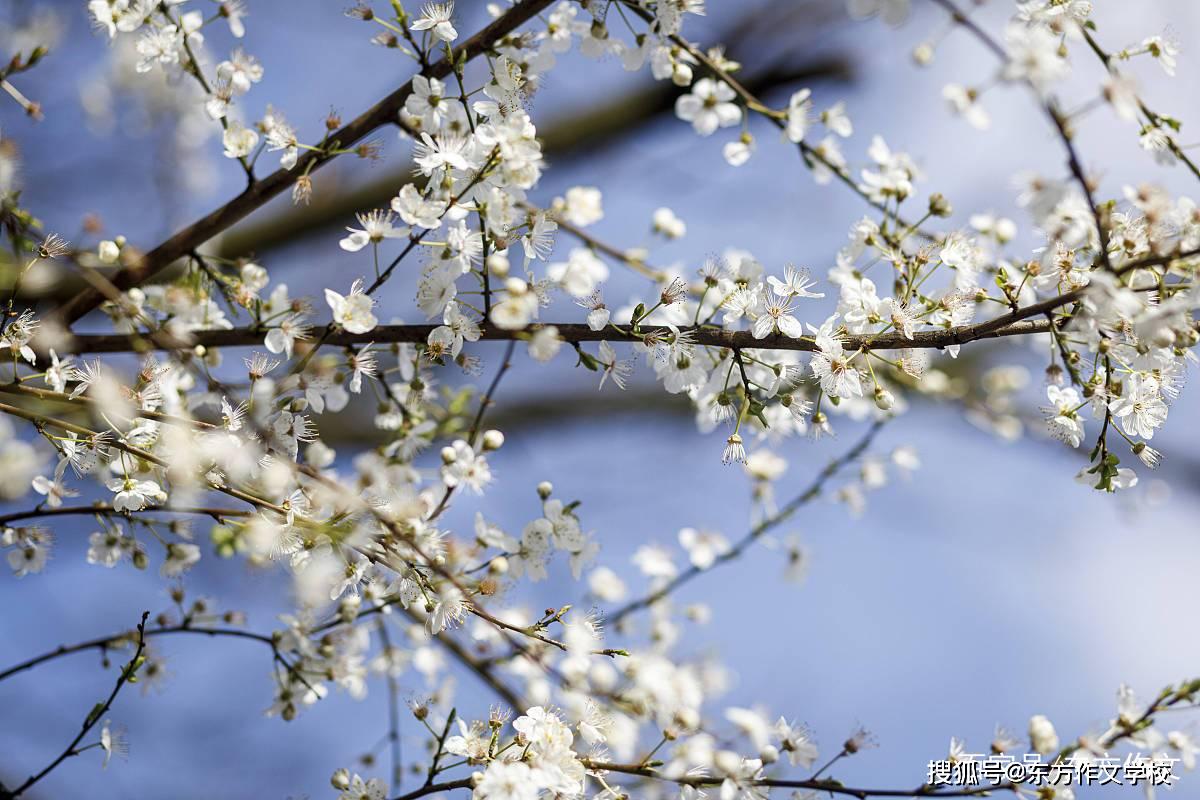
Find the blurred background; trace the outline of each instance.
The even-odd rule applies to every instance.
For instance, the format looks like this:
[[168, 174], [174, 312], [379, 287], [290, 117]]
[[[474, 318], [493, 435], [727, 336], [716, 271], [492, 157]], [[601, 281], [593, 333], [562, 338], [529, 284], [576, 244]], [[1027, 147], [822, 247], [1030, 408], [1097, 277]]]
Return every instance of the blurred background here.
[[[1148, 698], [1163, 685], [1200, 672], [1200, 642], [1193, 634], [1197, 604], [1198, 414], [1186, 391], [1160, 436], [1167, 463], [1126, 495], [1104, 497], [1074, 482], [1085, 456], [1035, 434], [1009, 442], [969, 421], [959, 406], [913, 399], [909, 413], [880, 434], [876, 451], [913, 444], [923, 464], [911, 481], [875, 492], [858, 520], [827, 498], [807, 507], [778, 533], [801, 535], [810, 564], [804, 582], [784, 581], [785, 554], [767, 545], [685, 587], [678, 599], [709, 604], [713, 620], [687, 629], [680, 651], [717, 656], [731, 671], [730, 690], [716, 705], [757, 705], [809, 724], [827, 757], [861, 724], [880, 745], [839, 766], [835, 776], [859, 785], [915, 787], [954, 735], [985, 752], [997, 722], [1022, 734], [1030, 714], [1047, 714], [1064, 737], [1104, 730], [1123, 681]], [[719, 150], [737, 128], [701, 140], [669, 112], [678, 89], [571, 52], [548, 77], [530, 108], [552, 165], [531, 200], [543, 206], [575, 184], [602, 189], [606, 216], [591, 232], [619, 247], [652, 246], [651, 263], [691, 275], [708, 253], [747, 249], [774, 273], [792, 261], [823, 277], [863, 204], [842, 186], [816, 186], [791, 147], [765, 126], [753, 126], [758, 152], [741, 168], [727, 166]], [[689, 17], [686, 35], [706, 46], [722, 41], [752, 88], [777, 106], [802, 85], [812, 87], [818, 111], [844, 99], [856, 131], [843, 147], [852, 166], [862, 164], [873, 133], [914, 156], [928, 177], [918, 191], [945, 193], [961, 226], [972, 212], [993, 211], [1016, 220], [1026, 250], [1038, 241], [1014, 201], [1016, 172], [1065, 175], [1061, 148], [1025, 91], [999, 88], [983, 95], [993, 126], [976, 132], [943, 107], [943, 84], [985, 84], [995, 68], [990, 55], [922, 0], [902, 28], [851, 22], [841, 0], [712, 1], [706, 18]], [[0, 56], [54, 36], [51, 56], [17, 84], [47, 115], [36, 124], [10, 102], [0, 102], [0, 132], [19, 157], [25, 203], [54, 231], [78, 242], [87, 215], [144, 248], [241, 190], [238, 165], [222, 157], [217, 125], [173, 111], [195, 105], [191, 89], [132, 74], [108, 81], [120, 56], [88, 23], [83, 2], [7, 2], [0, 4]], [[706, 527], [737, 539], [750, 524], [750, 485], [737, 468], [720, 465], [721, 439], [697, 432], [689, 410], [656, 391], [643, 367], [626, 394], [596, 393], [594, 375], [573, 369], [567, 352], [543, 366], [519, 352], [492, 420], [509, 438], [491, 461], [500, 486], [484, 499], [458, 498], [445, 525], [467, 536], [476, 509], [512, 533], [540, 513], [533, 485], [550, 477], [602, 546], [599, 562], [631, 576], [630, 555], [647, 540], [672, 547], [680, 527]], [[378, 679], [361, 703], [336, 692], [289, 724], [261, 715], [271, 701], [270, 659], [253, 643], [174, 636], [153, 643], [170, 667], [161, 690], [124, 692], [109, 716], [128, 730], [132, 755], [101, 774], [97, 752], [66, 762], [28, 797], [331, 797], [328, 774], [373, 749], [382, 761], [363, 773], [385, 777], [386, 696]], [[244, 46], [267, 70], [241, 106], [250, 120], [271, 104], [313, 139], [331, 106], [348, 119], [407, 79], [411, 67], [396, 53], [367, 43], [376, 31], [328, 1], [251, 2]], [[384, 159], [375, 164], [339, 160], [317, 174], [312, 205], [271, 204], [210, 246], [215, 253], [254, 256], [297, 296], [348, 284], [372, 267], [336, 246], [354, 211], [385, 205], [408, 174], [407, 145], [383, 131]], [[90, 521], [59, 520], [53, 559], [43, 574], [22, 579], [0, 574], [0, 669], [47, 649], [127, 628], [146, 610], [163, 611], [170, 603], [156, 570], [102, 569], [85, 564]], [[12, 785], [59, 753], [113, 677], [89, 651], [0, 683], [0, 780]], [[1102, 177], [1101, 197], [1118, 197], [1126, 184], [1158, 182], [1177, 193], [1195, 192], [1187, 171], [1161, 167], [1137, 147], [1137, 129], [1100, 107], [1080, 123], [1079, 150]], [[247, 612], [251, 630], [269, 631], [287, 607], [287, 577], [215, 558], [209, 547], [185, 580], [189, 592]], [[1170, 28], [1186, 45], [1200, 33], [1200, 5], [1146, 0], [1097, 8], [1098, 38], [1112, 50]], [[1024, 362], [1032, 377], [1021, 409], [1036, 425], [1046, 348], [1010, 342], [972, 346], [956, 364], [940, 355], [935, 364], [968, 387], [1000, 360]], [[862, 424], [841, 419], [837, 439], [772, 445], [790, 464], [775, 493], [786, 500], [855, 439]], [[1131, 65], [1152, 108], [1183, 118], [1186, 145], [1199, 85], [1185, 48], [1178, 77], [1168, 81], [1153, 63]], [[344, 464], [372, 436], [352, 409], [320, 425]], [[516, 599], [535, 609], [582, 596], [563, 562], [555, 561], [549, 579]], [[1102, 68], [1079, 52], [1065, 106], [1075, 108], [1095, 96]], [[650, 215], [668, 205], [688, 224], [688, 236], [667, 246], [651, 242]], [[417, 321], [411, 279], [386, 287], [379, 315]], [[643, 279], [614, 267], [605, 296], [613, 307], [647, 290]], [[457, 706], [470, 719], [485, 714], [489, 696], [464, 674]], [[482, 2], [462, 1], [459, 32], [475, 31], [486, 20]], [[1012, 6], [996, 1], [976, 13], [997, 36]], [[66, 278], [26, 288], [48, 305], [72, 288]], [[236, 44], [216, 25], [206, 43], [215, 62]], [[405, 697], [420, 698], [429, 688], [418, 670], [400, 678]], [[937, 43], [934, 63], [919, 69], [910, 54], [922, 42]], [[404, 719], [405, 747], [421, 758], [418, 725]], [[499, 345], [478, 345], [487, 375], [499, 364]], [[561, 298], [546, 318], [576, 319], [580, 310]], [[1187, 775], [1174, 795], [1200, 798]], [[1080, 791], [1082, 797], [1136, 792], [1122, 789]]]

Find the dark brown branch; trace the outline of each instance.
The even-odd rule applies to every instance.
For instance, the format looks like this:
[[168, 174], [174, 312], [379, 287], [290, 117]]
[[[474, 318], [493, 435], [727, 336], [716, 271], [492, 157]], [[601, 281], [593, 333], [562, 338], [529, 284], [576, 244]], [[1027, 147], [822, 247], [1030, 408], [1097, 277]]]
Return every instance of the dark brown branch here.
[[457, 714], [456, 709], [452, 708], [447, 717], [441, 733], [438, 736], [436, 740], [436, 748], [428, 770], [428, 774], [424, 786], [431, 786], [438, 771], [438, 766], [444, 752], [445, 742], [449, 734], [452, 724], [456, 718]]
[[[845, 336], [843, 342], [848, 349], [879, 350], [917, 348], [938, 349], [982, 339], [1043, 333], [1049, 331], [1049, 324], [1043, 320], [1020, 322], [1027, 317], [1043, 315], [1047, 311], [1078, 299], [1077, 294], [1071, 293], [1003, 316], [988, 322], [948, 329], [919, 331], [910, 339], [895, 333]], [[756, 340], [750, 332], [701, 327], [681, 329], [692, 334], [696, 344], [723, 348], [813, 351], [817, 348], [811, 338], [793, 339], [777, 334]], [[383, 325], [365, 334], [352, 334], [340, 331], [331, 334], [325, 341], [326, 345], [343, 346], [405, 342], [424, 343], [436, 325]], [[594, 332], [585, 324], [555, 324], [560, 338], [567, 343], [610, 341], [641, 341], [645, 336], [668, 335], [670, 330], [658, 326], [641, 326], [636, 335], [629, 326], [617, 326]], [[186, 349], [198, 345], [206, 347], [242, 347], [261, 346], [266, 331], [252, 328], [227, 329], [192, 333], [190, 340], [174, 340], [174, 348], [159, 345], [159, 349]], [[93, 354], [142, 351], [148, 343], [133, 336], [121, 334], [76, 335], [57, 352]], [[481, 329], [481, 339], [487, 341], [509, 341], [527, 337], [529, 332], [509, 331], [488, 326]]]
[[12, 522], [49, 517], [81, 515], [97, 515], [120, 517], [128, 517], [135, 514], [140, 517], [148, 513], [192, 514], [211, 517], [218, 521], [225, 517], [247, 517], [251, 512], [244, 510], [202, 507], [148, 507], [139, 512], [119, 512], [110, 505], [97, 503], [93, 505], [83, 506], [66, 506], [54, 508], [36, 508], [0, 515], [0, 526], [7, 526]]
[[471, 788], [473, 785], [471, 778], [465, 778], [452, 781], [424, 786], [413, 791], [392, 799], [395, 800], [413, 800], [429, 795], [458, 789]]
[[[834, 779], [802, 780], [772, 779], [765, 778], [749, 781], [751, 785], [772, 788], [790, 788], [815, 790], [819, 792], [855, 797], [861, 800], [871, 797], [968, 797], [988, 794], [1010, 788], [1011, 784], [977, 786], [963, 789], [941, 789], [926, 785], [913, 790], [860, 788], [847, 786]], [[582, 758], [585, 767], [591, 770], [615, 772], [674, 783], [683, 786], [699, 787], [720, 785], [724, 779], [720, 777], [689, 775], [678, 777], [668, 777], [643, 764], [618, 764]]]
[[[292, 186], [301, 176], [309, 174], [337, 156], [321, 151], [306, 151], [291, 170], [281, 169], [249, 186], [242, 194], [175, 234], [145, 255], [137, 265], [125, 268], [112, 277], [112, 283], [121, 290], [127, 290], [140, 284], [225, 230]], [[349, 148], [379, 128], [396, 122], [397, 116], [413, 89], [409, 81], [327, 138], [339, 148]], [[483, 29], [457, 49], [456, 57], [470, 60], [492, 49], [497, 42], [551, 4], [554, 0], [521, 0], [506, 13]], [[59, 322], [69, 325], [98, 306], [104, 298], [99, 291], [89, 288], [82, 291], [55, 312]], [[430, 67], [426, 77], [444, 78], [451, 74], [452, 64], [445, 58]]]

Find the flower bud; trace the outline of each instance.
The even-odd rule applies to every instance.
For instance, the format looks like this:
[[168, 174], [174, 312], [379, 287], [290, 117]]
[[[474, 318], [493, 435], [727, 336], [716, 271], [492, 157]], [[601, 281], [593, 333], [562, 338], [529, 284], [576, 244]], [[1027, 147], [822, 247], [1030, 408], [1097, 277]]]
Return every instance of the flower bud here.
[[930, 214], [937, 217], [949, 217], [953, 212], [952, 206], [941, 192], [930, 195], [928, 209]]
[[362, 601], [360, 595], [348, 595], [341, 600], [339, 607], [339, 616], [344, 623], [350, 624], [357, 618]]
[[876, 406], [881, 410], [886, 411], [891, 410], [895, 403], [895, 396], [889, 391], [877, 385], [874, 392], [874, 398]]
[[553, 485], [547, 481], [543, 481], [537, 485], [537, 493], [542, 500], [545, 500], [549, 498], [553, 491]]
[[933, 61], [935, 52], [933, 46], [927, 42], [923, 42], [913, 49], [912, 57], [915, 63], [919, 66], [926, 66]]
[[1030, 719], [1029, 728], [1030, 741], [1033, 750], [1044, 755], [1056, 752], [1059, 747], [1059, 738], [1051, 721], [1043, 715], [1035, 715]]
[[504, 443], [505, 439], [504, 435], [501, 431], [494, 429], [488, 429], [483, 435], [482, 439], [483, 451], [490, 451], [498, 450]]
[[672, 62], [672, 70], [671, 79], [673, 84], [682, 87], [687, 87], [691, 85], [693, 77], [693, 72], [690, 65], [677, 59]]
[[674, 715], [674, 720], [679, 726], [685, 730], [696, 730], [700, 723], [699, 713], [692, 709], [684, 709]]
[[490, 273], [498, 278], [505, 279], [509, 274], [510, 266], [506, 251], [501, 251], [490, 254], [486, 261], [486, 266]]
[[777, 748], [771, 745], [766, 745], [760, 750], [759, 757], [763, 764], [766, 765], [772, 764], [779, 760], [779, 752]]
[[334, 789], [341, 791], [347, 790], [351, 784], [351, 777], [349, 771], [344, 768], [340, 768], [333, 773], [330, 782]]
[[457, 459], [457, 455], [454, 448], [448, 446], [442, 448], [440, 455], [444, 464], [449, 465], [454, 463]]
[[1175, 332], [1168, 328], [1162, 328], [1155, 332], [1151, 339], [1151, 343], [1154, 347], [1161, 348], [1169, 348], [1174, 346], [1176, 338]]
[[116, 242], [111, 240], [103, 240], [98, 247], [98, 257], [101, 263], [108, 265], [116, 264], [120, 257], [120, 249]]

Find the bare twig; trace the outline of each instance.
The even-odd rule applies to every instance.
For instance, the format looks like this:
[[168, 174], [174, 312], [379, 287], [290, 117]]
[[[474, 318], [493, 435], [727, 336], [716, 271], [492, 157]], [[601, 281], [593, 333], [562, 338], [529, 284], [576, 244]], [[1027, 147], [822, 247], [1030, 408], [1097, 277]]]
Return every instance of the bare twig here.
[[129, 662], [122, 669], [113, 689], [106, 699], [92, 708], [84, 719], [79, 732], [58, 757], [38, 773], [29, 777], [25, 782], [3, 795], [8, 800], [14, 800], [36, 784], [68, 758], [79, 754], [78, 747], [84, 738], [110, 709], [120, 691], [127, 682], [135, 679], [136, 672], [140, 668], [145, 645], [145, 625], [150, 613], [146, 610], [137, 626], [137, 643], [135, 652]]
[[85, 506], [41, 507], [0, 515], [0, 526], [6, 526], [14, 522], [27, 520], [61, 516], [84, 516], [99, 515], [113, 517], [129, 517], [133, 515], [141, 516], [148, 513], [191, 514], [211, 517], [218, 522], [227, 517], [246, 517], [252, 512], [242, 509], [230, 509], [211, 507], [202, 507], [184, 506], [148, 507], [139, 512], [116, 511], [111, 505], [99, 503]]
[[[1042, 109], [1054, 126], [1067, 154], [1068, 168], [1084, 195], [1096, 226], [1099, 239], [1099, 256], [1101, 264], [1109, 271], [1113, 270], [1108, 251], [1108, 230], [1103, 215], [1095, 200], [1094, 193], [1073, 141], [1073, 133], [1066, 118], [1053, 99], [1046, 98], [1029, 83]], [[1007, 51], [989, 34], [965, 13], [951, 0], [932, 0], [949, 14], [954, 22], [969, 32], [994, 54], [1006, 66], [1010, 61]]]
[[391, 789], [398, 792], [402, 784], [403, 774], [400, 732], [400, 687], [398, 679], [393, 673], [391, 641], [386, 622], [386, 617], [381, 615], [377, 623], [380, 641], [386, 655], [385, 681], [388, 695], [388, 730], [387, 737], [391, 759]]
[[606, 621], [615, 624], [636, 611], [649, 607], [667, 596], [702, 573], [737, 558], [765, 534], [787, 520], [802, 507], [820, 495], [826, 483], [842, 469], [860, 457], [870, 445], [889, 417], [874, 422], [857, 442], [841, 456], [827, 465], [804, 491], [788, 502], [774, 514], [758, 523], [730, 549], [717, 557], [706, 570], [694, 566], [680, 573], [664, 585], [644, 596], [630, 602], [605, 617]]
[[[0, 681], [50, 661], [69, 655], [95, 649], [104, 650], [110, 649], [130, 640], [132, 632], [128, 631], [111, 636], [102, 637], [67, 646], [63, 646], [15, 665], [0, 672]], [[140, 630], [140, 634], [147, 638], [167, 635], [182, 634], [197, 634], [212, 637], [226, 637], [246, 639], [261, 642], [275, 649], [276, 645], [274, 639], [270, 636], [234, 628], [220, 628], [183, 625]]]

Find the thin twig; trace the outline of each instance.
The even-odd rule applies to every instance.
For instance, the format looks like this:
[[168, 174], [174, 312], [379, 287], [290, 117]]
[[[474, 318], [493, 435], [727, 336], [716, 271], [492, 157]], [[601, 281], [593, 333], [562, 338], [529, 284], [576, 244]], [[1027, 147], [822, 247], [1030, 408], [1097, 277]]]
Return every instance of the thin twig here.
[[[118, 634], [94, 639], [68, 646], [63, 646], [20, 663], [0, 672], [0, 681], [50, 661], [69, 655], [94, 649], [105, 650], [113, 648], [131, 639], [132, 630]], [[184, 625], [171, 626], [144, 630], [143, 634], [146, 638], [177, 634], [195, 634], [213, 637], [226, 637], [246, 639], [261, 642], [277, 650], [275, 640], [270, 636], [234, 628], [220, 628]]]
[[[474, 448], [488, 407], [492, 404], [495, 393], [501, 381], [511, 366], [516, 340], [512, 339], [505, 349], [501, 365], [488, 388], [480, 399], [479, 407], [468, 433], [467, 442]], [[444, 512], [454, 492], [453, 487], [447, 486], [439, 503], [430, 514], [428, 519], [435, 519]]]
[[457, 714], [456, 709], [452, 708], [447, 717], [442, 730], [436, 741], [436, 749], [429, 767], [427, 776], [424, 786], [431, 786], [436, 775], [437, 775], [439, 763], [444, 750], [445, 742], [448, 736], [451, 726], [455, 719]]
[[802, 507], [820, 495], [826, 483], [843, 468], [857, 459], [870, 445], [889, 417], [876, 420], [855, 444], [841, 456], [826, 466], [805, 490], [788, 502], [773, 515], [759, 522], [729, 550], [723, 553], [705, 570], [693, 566], [677, 575], [661, 587], [640, 598], [632, 601], [606, 616], [606, 622], [615, 624], [636, 611], [650, 607], [701, 574], [737, 558], [765, 534], [787, 520]]
[[390, 635], [387, 629], [386, 618], [381, 615], [377, 623], [380, 641], [386, 655], [385, 679], [388, 696], [388, 731], [387, 735], [391, 760], [391, 789], [399, 792], [403, 779], [402, 756], [401, 752], [399, 695], [400, 691], [399, 681], [393, 673], [392, 654]]
[[[52, 427], [89, 438], [97, 437], [98, 433], [88, 428], [63, 420], [38, 414], [27, 410], [6, 404], [0, 402], [0, 412], [24, 419], [37, 425]], [[261, 508], [273, 511], [285, 517], [289, 514], [286, 509], [241, 490], [230, 486], [218, 485], [210, 483], [209, 488]], [[120, 441], [112, 440], [106, 442], [106, 446], [117, 449], [166, 469], [171, 467], [165, 460], [147, 451], [126, 444]]]
[[[1108, 235], [1107, 226], [1098, 205], [1073, 140], [1073, 135], [1067, 119], [1052, 99], [1048, 99], [1030, 83], [1025, 81], [1037, 97], [1040, 106], [1054, 126], [1067, 154], [1068, 168], [1084, 195], [1096, 226], [1099, 239], [1099, 259], [1104, 268], [1109, 271], [1113, 270], [1108, 251]], [[1010, 57], [1004, 47], [966, 14], [951, 0], [932, 0], [949, 14], [954, 22], [969, 32], [994, 54], [1005, 65], [1010, 64]]]
[[78, 754], [78, 746], [84, 738], [109, 710], [124, 685], [135, 678], [136, 672], [140, 668], [145, 647], [145, 625], [150, 613], [146, 610], [137, 626], [137, 643], [135, 652], [127, 665], [123, 667], [111, 692], [106, 699], [91, 709], [83, 721], [79, 732], [58, 757], [38, 773], [29, 777], [26, 781], [10, 792], [6, 792], [6, 800], [14, 800], [36, 784], [68, 758]]

